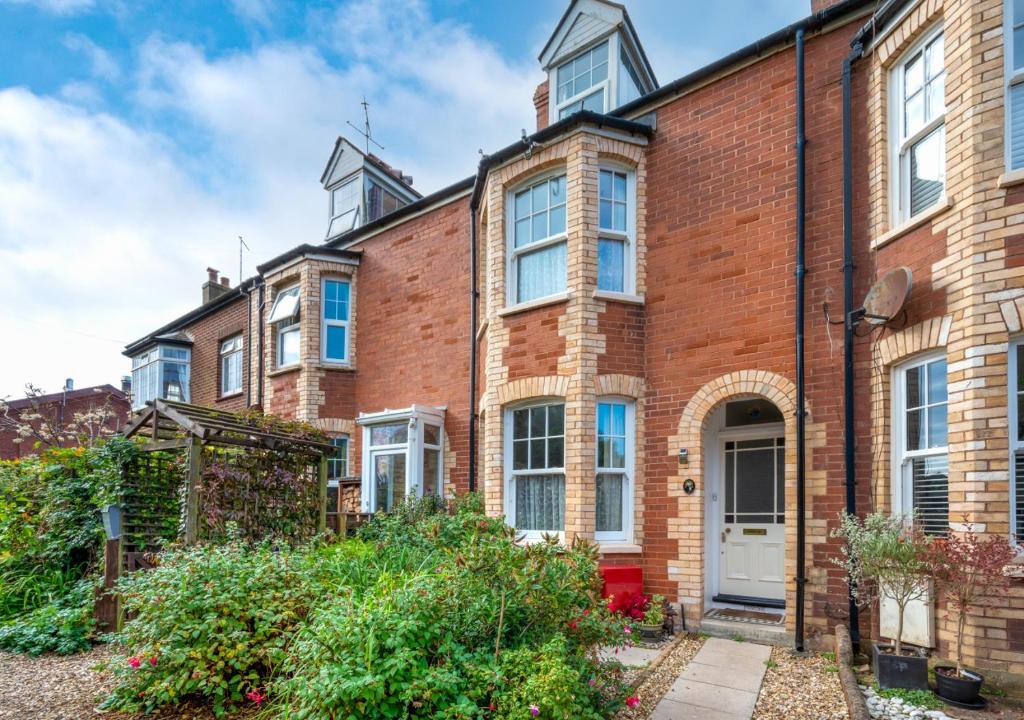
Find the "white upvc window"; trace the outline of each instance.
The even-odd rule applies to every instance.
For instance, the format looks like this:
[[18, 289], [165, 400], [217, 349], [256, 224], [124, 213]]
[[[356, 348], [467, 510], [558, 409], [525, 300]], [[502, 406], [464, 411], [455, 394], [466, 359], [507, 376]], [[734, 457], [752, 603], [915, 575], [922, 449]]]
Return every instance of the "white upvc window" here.
[[894, 372], [893, 423], [894, 478], [892, 499], [894, 512], [903, 515], [914, 513], [925, 532], [931, 535], [946, 535], [949, 529], [947, 410], [947, 363], [944, 355], [931, 354], [897, 367]]
[[277, 362], [278, 369], [300, 363], [300, 290], [298, 284], [279, 291], [272, 306], [269, 322], [274, 328], [276, 334]]
[[600, 113], [608, 112], [608, 98], [611, 91], [609, 79], [609, 51], [610, 39], [606, 39], [558, 66], [555, 73], [556, 83], [556, 102], [557, 116], [559, 120], [581, 110], [589, 110]]
[[1008, 363], [1010, 471], [1010, 538], [1024, 545], [1024, 337], [1010, 343]]
[[361, 176], [357, 176], [343, 183], [331, 191], [331, 215], [329, 223], [328, 238], [351, 230], [359, 225], [362, 202], [362, 185]]
[[529, 539], [539, 538], [544, 533], [561, 533], [565, 529], [565, 461], [564, 402], [549, 400], [507, 409], [505, 413], [505, 438], [504, 449], [506, 516], [509, 523]]
[[618, 166], [602, 166], [599, 171], [598, 225], [599, 229], [598, 250], [598, 268], [597, 289], [604, 291], [630, 294], [635, 293], [636, 255], [636, 199], [635, 172]]
[[566, 175], [562, 173], [534, 181], [525, 188], [508, 193], [508, 303], [513, 305], [550, 296], [565, 291], [567, 286]]
[[222, 341], [220, 345], [220, 396], [226, 396], [239, 393], [242, 389], [242, 358], [243, 342], [242, 335], [238, 334]]
[[890, 73], [890, 99], [891, 199], [893, 225], [897, 226], [908, 221], [942, 201], [945, 196], [946, 169], [945, 136], [945, 78], [943, 33], [941, 26], [930, 31], [907, 52]]
[[635, 405], [633, 401], [613, 398], [601, 398], [597, 403], [596, 494], [596, 512], [595, 539], [599, 542], [628, 542], [632, 540], [635, 454]]
[[357, 422], [363, 427], [361, 500], [364, 512], [389, 512], [408, 497], [443, 496], [444, 409], [415, 405], [402, 410], [387, 410], [380, 413], [361, 414]]
[[134, 410], [144, 407], [147, 402], [159, 398], [186, 402], [190, 402], [190, 349], [185, 347], [161, 345], [132, 358], [132, 405]]
[[1006, 168], [1011, 171], [1024, 169], [1024, 0], [1006, 0], [1004, 8], [1004, 25], [1005, 105], [1005, 146]]
[[347, 363], [349, 359], [349, 326], [351, 305], [350, 304], [350, 281], [333, 278], [324, 278], [322, 282], [321, 295], [322, 299], [321, 322], [321, 357], [325, 363]]
[[333, 483], [336, 487], [339, 480], [349, 476], [349, 437], [346, 433], [330, 438], [329, 443], [335, 447], [335, 453], [328, 458], [328, 462], [327, 475], [329, 484]]

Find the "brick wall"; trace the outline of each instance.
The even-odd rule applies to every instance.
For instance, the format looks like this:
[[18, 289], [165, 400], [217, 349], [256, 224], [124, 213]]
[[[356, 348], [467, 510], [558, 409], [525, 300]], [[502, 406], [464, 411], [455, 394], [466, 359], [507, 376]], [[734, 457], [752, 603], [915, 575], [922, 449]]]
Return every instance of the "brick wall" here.
[[[193, 339], [191, 358], [190, 383], [191, 403], [235, 411], [245, 408], [244, 388], [248, 378], [248, 369], [244, 360], [249, 355], [248, 318], [248, 305], [244, 296], [184, 329]], [[220, 341], [239, 334], [243, 335], [243, 391], [224, 398], [221, 394]]]
[[[86, 414], [100, 410], [109, 409], [113, 414], [105, 425], [108, 431], [115, 432], [123, 429], [128, 420], [130, 409], [129, 402], [120, 394], [115, 395], [108, 392], [99, 392], [80, 395], [87, 389], [72, 391], [76, 394], [65, 402], [61, 400], [43, 401], [28, 407], [20, 407], [23, 403], [15, 399], [9, 400], [13, 405], [8, 412], [8, 417], [19, 423], [25, 422], [38, 430], [47, 426], [65, 428], [73, 422], [76, 414]], [[35, 438], [22, 438], [14, 431], [0, 428], [0, 459], [11, 459], [38, 454]], [[33, 415], [37, 413], [47, 418], [45, 425], [36, 420], [30, 419], [22, 421], [22, 414]], [[63, 439], [57, 445], [64, 447], [72, 447], [78, 444], [77, 440]]]

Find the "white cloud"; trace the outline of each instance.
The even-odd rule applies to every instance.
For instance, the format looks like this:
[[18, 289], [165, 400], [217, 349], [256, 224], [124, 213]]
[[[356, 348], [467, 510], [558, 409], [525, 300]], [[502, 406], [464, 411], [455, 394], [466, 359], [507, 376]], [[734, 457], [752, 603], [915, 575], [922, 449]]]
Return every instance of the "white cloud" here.
[[230, 0], [230, 4], [234, 13], [243, 19], [261, 26], [270, 26], [274, 9], [274, 5], [273, 0]]
[[85, 35], [78, 33], [67, 33], [64, 38], [64, 45], [69, 49], [83, 54], [89, 62], [91, 75], [99, 79], [111, 81], [117, 79], [120, 74], [120, 67], [108, 51], [98, 45]]
[[[91, 83], [66, 83], [59, 96], [42, 96], [21, 88], [0, 89], [0, 308], [0, 333], [16, 351], [0, 353], [0, 396], [17, 393], [26, 381], [56, 390], [69, 375], [80, 385], [115, 381], [129, 369], [121, 347], [197, 305], [206, 265], [217, 267], [237, 282], [237, 235], [242, 234], [252, 249], [246, 269], [292, 246], [323, 238], [327, 200], [317, 181], [337, 134], [350, 130], [344, 121], [361, 119], [360, 98], [367, 95], [383, 158], [415, 176], [417, 188], [426, 193], [474, 172], [479, 147], [491, 152], [515, 140], [534, 120], [531, 96], [540, 74], [531, 58], [511, 63], [461, 25], [433, 20], [421, 2], [402, 7], [363, 2], [337, 8], [330, 35], [309, 43], [259, 44], [250, 51], [211, 57], [197, 46], [151, 36], [138, 47], [135, 67], [120, 71], [132, 121], [102, 111], [102, 98]], [[358, 17], [345, 34], [344, 19]]]
[[95, 0], [0, 0], [0, 4], [4, 3], [14, 5], [28, 5], [44, 11], [59, 15], [72, 15], [95, 7]]

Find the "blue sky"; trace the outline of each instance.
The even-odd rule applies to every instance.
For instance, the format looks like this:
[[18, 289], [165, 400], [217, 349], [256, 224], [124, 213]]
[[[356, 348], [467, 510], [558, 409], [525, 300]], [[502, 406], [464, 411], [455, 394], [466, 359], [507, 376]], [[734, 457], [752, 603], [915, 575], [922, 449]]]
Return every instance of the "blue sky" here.
[[[197, 305], [207, 265], [238, 281], [237, 236], [242, 234], [252, 249], [243, 272], [293, 245], [321, 240], [326, 226], [326, 195], [317, 181], [336, 136], [361, 119], [360, 97], [368, 97], [375, 136], [387, 147], [378, 154], [415, 177], [415, 185], [424, 194], [472, 174], [478, 149], [497, 150], [533, 128], [532, 90], [543, 78], [535, 58], [567, 4], [561, 0], [476, 1], [470, 0], [350, 0], [343, 2], [92, 0], [0, 0], [0, 315], [0, 336], [11, 340], [0, 357], [0, 397], [18, 395], [27, 381], [53, 391], [70, 375], [79, 386], [116, 381], [129, 369], [120, 347]], [[626, 4], [660, 82], [665, 83], [808, 14], [810, 0], [627, 0]]]

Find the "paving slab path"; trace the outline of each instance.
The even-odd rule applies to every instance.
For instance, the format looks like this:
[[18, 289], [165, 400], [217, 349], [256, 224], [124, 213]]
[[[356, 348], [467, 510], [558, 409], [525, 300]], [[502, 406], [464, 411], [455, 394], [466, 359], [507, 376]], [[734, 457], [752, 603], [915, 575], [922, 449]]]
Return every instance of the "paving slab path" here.
[[650, 720], [751, 720], [771, 652], [771, 646], [709, 637], [653, 711]]

